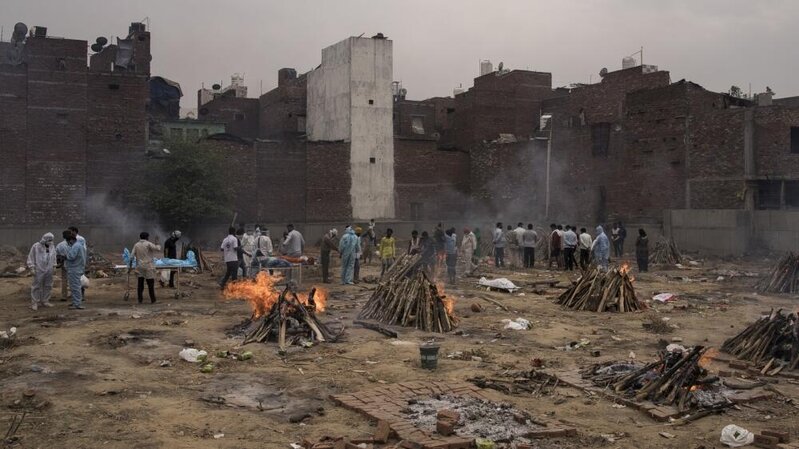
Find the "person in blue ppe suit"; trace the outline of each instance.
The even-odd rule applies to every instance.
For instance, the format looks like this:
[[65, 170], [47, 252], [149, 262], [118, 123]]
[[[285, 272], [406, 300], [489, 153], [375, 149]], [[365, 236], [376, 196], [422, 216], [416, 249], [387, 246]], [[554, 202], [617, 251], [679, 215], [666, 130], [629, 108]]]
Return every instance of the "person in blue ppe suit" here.
[[603, 271], [607, 271], [608, 268], [609, 258], [610, 243], [608, 238], [604, 231], [602, 226], [596, 226], [596, 232], [597, 236], [594, 240], [592, 247], [592, 252], [596, 263]]
[[354, 271], [356, 259], [356, 255], [359, 251], [360, 244], [360, 240], [352, 228], [348, 225], [339, 243], [339, 251], [341, 256], [342, 262], [341, 274], [342, 284], [347, 285], [352, 285], [354, 280]]
[[62, 234], [67, 243], [68, 247], [65, 258], [65, 265], [68, 278], [68, 282], [72, 297], [72, 304], [68, 307], [71, 309], [85, 309], [82, 304], [81, 277], [84, 275], [86, 262], [86, 249], [82, 240], [77, 239], [76, 235], [72, 230], [67, 230]]

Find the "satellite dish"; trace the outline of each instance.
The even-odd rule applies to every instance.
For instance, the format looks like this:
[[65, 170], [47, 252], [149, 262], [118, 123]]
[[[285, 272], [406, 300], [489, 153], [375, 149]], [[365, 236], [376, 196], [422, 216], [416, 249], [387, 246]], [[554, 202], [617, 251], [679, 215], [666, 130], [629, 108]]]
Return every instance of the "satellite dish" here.
[[101, 47], [106, 45], [108, 42], [107, 38], [102, 36], [101, 36], [96, 39], [96, 43], [100, 45]]
[[213, 90], [216, 91], [221, 89], [221, 85], [219, 84], [213, 84], [212, 87]]
[[500, 62], [498, 66], [498, 72], [502, 72], [502, 71], [504, 67], [504, 62]]
[[602, 68], [599, 73], [600, 78], [601, 77], [603, 77], [608, 74], [608, 69], [606, 68]]
[[101, 52], [103, 47], [98, 43], [96, 43], [91, 45], [91, 50], [98, 53]]

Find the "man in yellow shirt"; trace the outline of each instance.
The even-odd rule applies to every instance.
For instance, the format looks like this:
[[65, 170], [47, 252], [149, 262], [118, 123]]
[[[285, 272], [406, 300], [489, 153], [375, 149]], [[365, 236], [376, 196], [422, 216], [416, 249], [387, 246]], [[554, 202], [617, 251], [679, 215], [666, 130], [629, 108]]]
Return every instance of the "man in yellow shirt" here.
[[396, 251], [396, 240], [393, 236], [393, 230], [391, 228], [387, 229], [386, 234], [381, 240], [379, 244], [378, 249], [382, 262], [381, 278], [386, 270], [394, 263]]

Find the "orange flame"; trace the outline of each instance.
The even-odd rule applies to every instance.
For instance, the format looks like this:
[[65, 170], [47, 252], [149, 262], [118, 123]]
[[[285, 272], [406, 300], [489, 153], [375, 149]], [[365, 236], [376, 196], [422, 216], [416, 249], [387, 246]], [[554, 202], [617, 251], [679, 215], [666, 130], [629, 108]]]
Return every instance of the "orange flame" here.
[[717, 358], [719, 354], [719, 350], [715, 348], [708, 348], [705, 352], [700, 358], [698, 364], [701, 368], [707, 369], [712, 361]]
[[436, 285], [437, 292], [442, 301], [443, 304], [446, 311], [449, 316], [454, 316], [454, 311], [455, 301], [451, 298], [445, 294], [444, 284], [437, 282]]
[[[281, 292], [276, 288], [276, 284], [283, 278], [280, 276], [271, 276], [265, 271], [257, 274], [256, 279], [245, 279], [228, 283], [223, 292], [223, 297], [228, 300], [244, 300], [250, 305], [252, 312], [254, 318], [259, 318], [269, 313], [277, 302]], [[327, 291], [317, 287], [314, 297], [314, 310], [321, 312], [325, 310], [327, 301], [329, 296]], [[308, 292], [296, 295], [304, 306], [309, 307]]]
[[622, 274], [626, 274], [630, 271], [630, 267], [629, 263], [625, 262], [620, 266], [619, 271]]

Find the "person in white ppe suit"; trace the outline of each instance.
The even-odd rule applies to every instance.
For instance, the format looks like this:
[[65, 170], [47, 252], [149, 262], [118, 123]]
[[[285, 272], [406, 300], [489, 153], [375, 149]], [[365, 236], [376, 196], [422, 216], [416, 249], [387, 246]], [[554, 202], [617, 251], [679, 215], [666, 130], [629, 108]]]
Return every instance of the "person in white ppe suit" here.
[[56, 262], [56, 251], [53, 244], [54, 236], [52, 233], [47, 233], [42, 236], [40, 241], [33, 244], [30, 250], [27, 261], [27, 265], [33, 273], [33, 283], [31, 289], [31, 310], [37, 310], [39, 306], [52, 307], [52, 305], [49, 301], [51, 296], [53, 283], [54, 269]]

